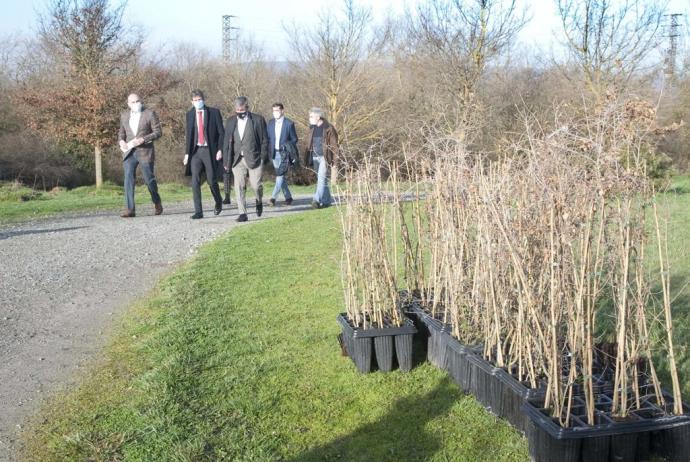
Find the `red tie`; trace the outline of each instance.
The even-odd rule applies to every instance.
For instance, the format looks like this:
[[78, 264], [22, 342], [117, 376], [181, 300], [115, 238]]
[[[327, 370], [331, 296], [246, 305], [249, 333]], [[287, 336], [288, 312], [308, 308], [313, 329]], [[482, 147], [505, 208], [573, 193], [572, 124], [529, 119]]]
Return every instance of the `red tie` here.
[[204, 145], [205, 143], [205, 139], [203, 123], [203, 112], [201, 111], [197, 111], [198, 119], [198, 144], [200, 145]]

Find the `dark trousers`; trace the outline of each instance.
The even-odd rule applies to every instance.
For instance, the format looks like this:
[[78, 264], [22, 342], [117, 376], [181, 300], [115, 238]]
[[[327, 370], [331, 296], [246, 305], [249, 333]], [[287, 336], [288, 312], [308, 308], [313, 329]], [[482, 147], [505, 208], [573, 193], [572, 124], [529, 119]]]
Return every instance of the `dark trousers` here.
[[195, 213], [203, 213], [201, 198], [201, 176], [202, 170], [205, 170], [206, 178], [215, 202], [216, 207], [222, 204], [222, 200], [219, 187], [215, 177], [212, 163], [216, 160], [211, 158], [211, 154], [208, 147], [198, 147], [196, 152], [191, 157], [192, 188]]
[[124, 171], [124, 183], [126, 207], [131, 210], [135, 210], [135, 196], [136, 170], [138, 165], [141, 165], [141, 169], [144, 180], [147, 186], [154, 204], [162, 202], [158, 192], [156, 179], [154, 173], [154, 165], [153, 161], [140, 163], [136, 157], [136, 153], [134, 152], [123, 161]]
[[[233, 183], [233, 178], [232, 171], [228, 172], [224, 172], [223, 174], [224, 188], [225, 198], [229, 198], [230, 193]], [[222, 165], [221, 165], [220, 169], [223, 169]]]

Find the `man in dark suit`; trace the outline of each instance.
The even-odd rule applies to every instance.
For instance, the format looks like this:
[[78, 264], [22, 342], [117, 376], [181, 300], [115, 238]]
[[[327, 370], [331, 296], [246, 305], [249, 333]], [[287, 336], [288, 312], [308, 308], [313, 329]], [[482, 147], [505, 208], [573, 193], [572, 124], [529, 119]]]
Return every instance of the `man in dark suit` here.
[[135, 206], [134, 197], [136, 168], [140, 164], [144, 179], [148, 187], [155, 209], [155, 215], [160, 215], [163, 211], [162, 203], [158, 191], [154, 170], [155, 153], [153, 141], [161, 136], [161, 126], [157, 114], [153, 111], [144, 107], [140, 96], [133, 93], [128, 96], [128, 105], [130, 109], [121, 113], [121, 122], [118, 134], [119, 147], [121, 149], [124, 167], [124, 182], [126, 210], [120, 215], [124, 218], [130, 218], [135, 216]]
[[215, 203], [214, 214], [219, 215], [222, 209], [222, 199], [217, 180], [217, 162], [222, 159], [221, 145], [224, 137], [224, 131], [222, 117], [220, 111], [216, 108], [205, 106], [203, 92], [197, 89], [191, 92], [193, 108], [186, 114], [186, 152], [183, 162], [186, 167], [185, 175], [192, 176], [192, 188], [195, 213], [190, 218], [195, 219], [204, 218], [201, 200], [201, 174], [204, 170]]
[[296, 155], [291, 159], [290, 153], [296, 153], [298, 139], [293, 121], [284, 116], [284, 105], [281, 103], [274, 103], [272, 107], [273, 118], [268, 123], [267, 128], [267, 132], [269, 140], [269, 148], [272, 155], [272, 159], [276, 174], [276, 183], [270, 201], [271, 205], [275, 205], [278, 194], [282, 189], [285, 199], [285, 204], [290, 205], [293, 200], [287, 182], [286, 174], [289, 165], [295, 163]]
[[227, 119], [222, 151], [223, 155], [224, 170], [233, 172], [235, 189], [237, 195], [239, 216], [236, 221], [243, 222], [248, 221], [246, 206], [246, 180], [248, 176], [250, 183], [256, 195], [256, 210], [257, 216], [261, 216], [263, 209], [262, 199], [263, 189], [262, 179], [263, 167], [268, 161], [269, 146], [265, 119], [261, 115], [249, 112], [249, 104], [246, 96], [237, 97], [234, 103], [235, 114]]

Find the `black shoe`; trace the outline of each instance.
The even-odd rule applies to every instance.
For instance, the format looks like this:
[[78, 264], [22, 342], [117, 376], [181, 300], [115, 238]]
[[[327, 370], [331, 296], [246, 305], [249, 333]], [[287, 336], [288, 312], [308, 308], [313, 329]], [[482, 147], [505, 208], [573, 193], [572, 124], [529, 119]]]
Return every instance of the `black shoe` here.
[[285, 205], [289, 206], [290, 205], [293, 203], [293, 199], [292, 197], [285, 199]]
[[237, 218], [237, 222], [247, 222], [248, 220], [248, 218], [246, 214], [240, 214]]
[[319, 202], [315, 201], [312, 201], [311, 203], [311, 207], [315, 209], [316, 209], [320, 208], [320, 206]]
[[216, 204], [214, 210], [214, 215], [216, 216], [220, 214], [222, 210], [222, 204], [218, 203], [220, 204]]
[[230, 196], [226, 196], [222, 202], [222, 203], [227, 205], [231, 204], [231, 201]]
[[203, 213], [195, 213], [189, 218], [194, 219], [199, 219], [203, 218]]
[[262, 202], [257, 200], [256, 203], [256, 212], [257, 216], [261, 217], [263, 210], [263, 206]]
[[276, 199], [272, 198], [271, 197], [269, 201], [271, 205], [271, 206], [275, 206], [276, 204]]

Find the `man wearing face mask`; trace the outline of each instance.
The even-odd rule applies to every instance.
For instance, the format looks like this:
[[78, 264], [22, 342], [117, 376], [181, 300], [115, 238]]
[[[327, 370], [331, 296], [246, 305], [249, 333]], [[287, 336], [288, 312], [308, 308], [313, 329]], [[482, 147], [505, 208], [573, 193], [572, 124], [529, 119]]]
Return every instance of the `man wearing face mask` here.
[[307, 156], [305, 164], [315, 170], [317, 174], [317, 187], [311, 203], [313, 208], [322, 208], [330, 206], [332, 202], [328, 181], [329, 173], [329, 168], [333, 168], [337, 167], [338, 156], [339, 152], [338, 143], [338, 134], [334, 127], [325, 119], [323, 111], [319, 108], [315, 107], [310, 110], [309, 115], [310, 130], [307, 139]]
[[247, 176], [256, 196], [256, 214], [261, 217], [263, 209], [262, 199], [263, 189], [262, 179], [263, 165], [268, 162], [269, 145], [265, 119], [261, 115], [249, 112], [249, 104], [246, 96], [237, 97], [234, 103], [235, 114], [227, 119], [222, 151], [224, 167], [226, 171], [232, 170], [237, 198], [239, 215], [236, 221], [243, 222], [248, 221], [246, 205], [246, 184]]
[[205, 106], [203, 92], [197, 89], [191, 92], [193, 108], [187, 112], [186, 123], [186, 152], [183, 163], [186, 167], [185, 175], [192, 176], [192, 184], [193, 200], [195, 212], [190, 218], [195, 219], [204, 218], [201, 200], [201, 172], [205, 171], [206, 179], [215, 202], [214, 215], [220, 214], [222, 207], [222, 199], [217, 180], [217, 161], [222, 159], [221, 145], [223, 141], [224, 131], [222, 117], [220, 111], [216, 108]]
[[271, 205], [275, 205], [278, 194], [282, 189], [285, 199], [285, 204], [290, 205], [293, 201], [291, 194], [288, 187], [286, 175], [289, 164], [294, 163], [295, 159], [294, 155], [298, 140], [294, 124], [292, 121], [284, 116], [284, 107], [282, 103], [274, 103], [272, 107], [273, 119], [268, 122], [267, 131], [269, 142], [269, 148], [272, 153], [272, 159], [276, 174], [276, 183], [270, 201]]
[[144, 107], [140, 96], [133, 93], [128, 96], [127, 102], [129, 110], [122, 112], [120, 128], [118, 134], [119, 146], [122, 152], [124, 168], [124, 182], [126, 209], [120, 216], [124, 218], [130, 218], [135, 216], [135, 205], [134, 198], [136, 169], [140, 164], [144, 180], [149, 190], [155, 209], [155, 215], [160, 215], [163, 211], [162, 203], [158, 191], [154, 170], [155, 153], [153, 141], [161, 136], [161, 126], [157, 115], [154, 111]]

